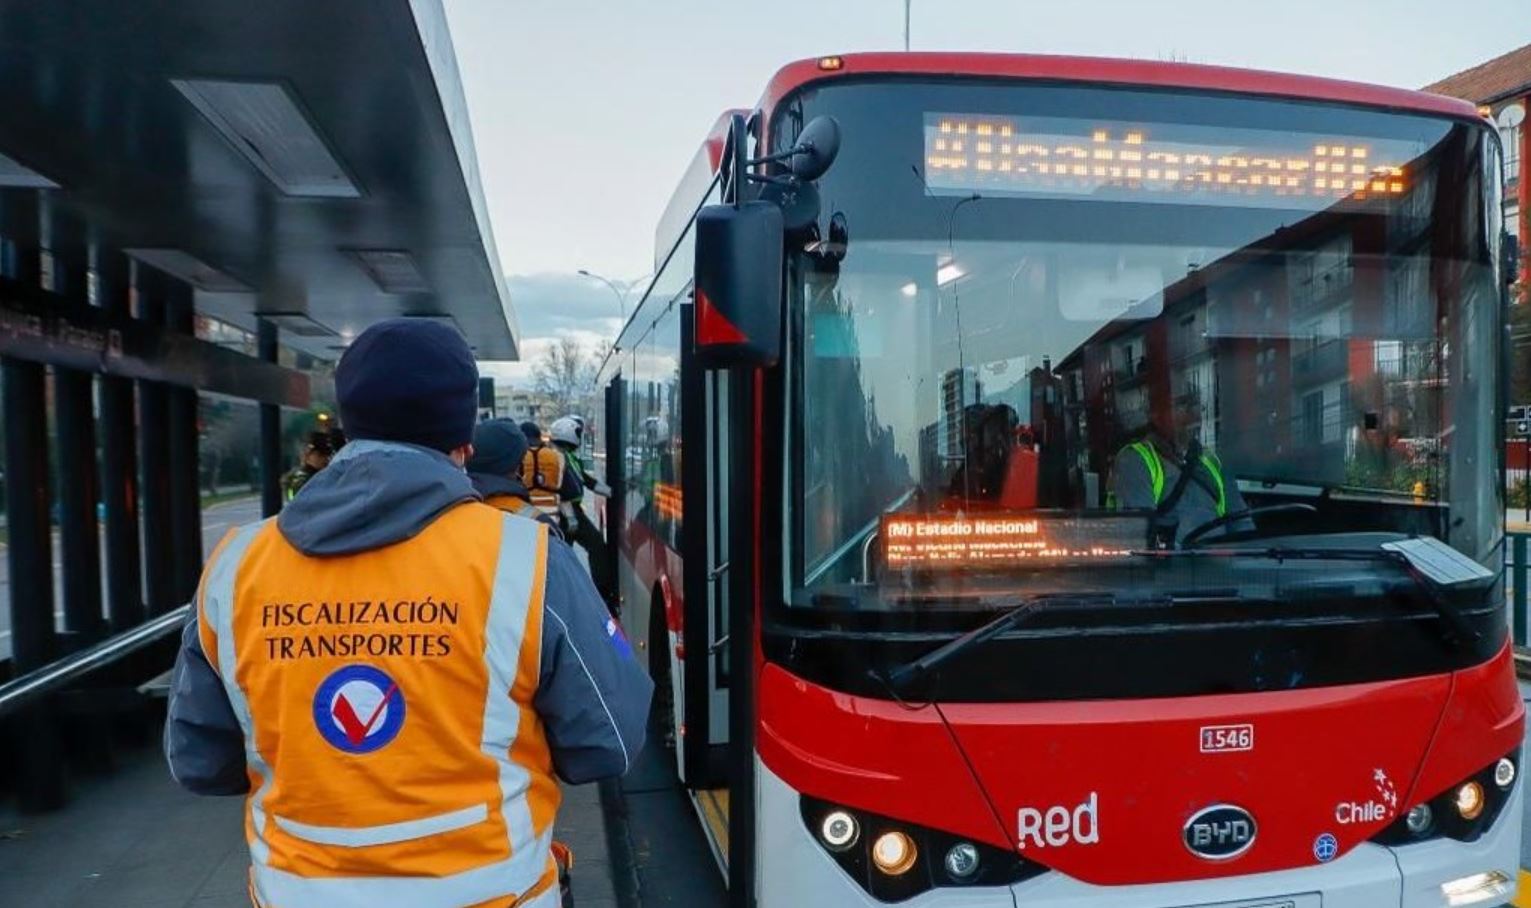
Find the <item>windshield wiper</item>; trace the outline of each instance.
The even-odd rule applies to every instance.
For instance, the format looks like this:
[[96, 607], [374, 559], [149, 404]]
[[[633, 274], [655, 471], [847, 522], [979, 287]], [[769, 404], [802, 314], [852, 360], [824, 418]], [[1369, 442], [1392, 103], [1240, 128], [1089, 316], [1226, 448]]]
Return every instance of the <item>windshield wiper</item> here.
[[1477, 641], [1482, 636], [1467, 620], [1455, 602], [1446, 597], [1446, 593], [1481, 586], [1493, 579], [1494, 573], [1434, 537], [1416, 537], [1382, 545], [1377, 548], [1328, 548], [1316, 546], [1249, 548], [1204, 548], [1146, 551], [1137, 554], [1150, 558], [1258, 558], [1278, 561], [1295, 560], [1329, 560], [1388, 564], [1400, 567], [1416, 584], [1445, 624], [1444, 632], [1450, 642], [1468, 643]]
[[[1375, 549], [1357, 548], [1326, 548], [1319, 546], [1248, 548], [1201, 548], [1186, 550], [1150, 550], [1134, 553], [1142, 557], [1170, 559], [1205, 558], [1258, 558], [1276, 560], [1337, 560], [1387, 564], [1401, 567], [1424, 594], [1445, 625], [1443, 633], [1450, 642], [1473, 642], [1482, 637], [1445, 593], [1479, 586], [1495, 576], [1481, 565], [1432, 537], [1418, 537], [1385, 544]], [[954, 638], [919, 657], [875, 677], [898, 696], [953, 659], [1026, 622], [1047, 608], [1062, 605], [1116, 605], [1120, 599], [1109, 591], [1071, 595], [1047, 594], [1023, 599], [984, 624]], [[1235, 597], [1233, 591], [1206, 592], [1206, 598]], [[1158, 601], [1176, 602], [1186, 598], [1176, 593], [1154, 598]]]
[[924, 679], [946, 662], [995, 637], [1024, 623], [1044, 609], [1064, 602], [1071, 603], [1112, 604], [1117, 600], [1110, 593], [1074, 596], [1044, 595], [1024, 599], [984, 624], [960, 635], [919, 657], [890, 670], [879, 678], [896, 693], [901, 693], [917, 682]]

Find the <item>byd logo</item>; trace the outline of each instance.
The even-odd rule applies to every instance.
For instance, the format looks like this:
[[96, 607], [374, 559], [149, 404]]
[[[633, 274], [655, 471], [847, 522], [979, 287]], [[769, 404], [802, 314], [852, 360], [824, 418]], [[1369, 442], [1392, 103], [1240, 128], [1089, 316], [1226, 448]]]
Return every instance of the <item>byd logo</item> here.
[[1062, 806], [1054, 806], [1046, 808], [1021, 807], [1018, 814], [1018, 848], [1024, 850], [1030, 844], [1037, 848], [1058, 847], [1069, 844], [1092, 845], [1098, 843], [1098, 794], [1092, 791], [1085, 801], [1072, 809]]
[[1187, 822], [1183, 832], [1184, 843], [1192, 853], [1207, 860], [1220, 861], [1232, 859], [1244, 853], [1253, 845], [1257, 830], [1254, 819], [1250, 813], [1242, 808], [1230, 805], [1214, 805], [1198, 812]]

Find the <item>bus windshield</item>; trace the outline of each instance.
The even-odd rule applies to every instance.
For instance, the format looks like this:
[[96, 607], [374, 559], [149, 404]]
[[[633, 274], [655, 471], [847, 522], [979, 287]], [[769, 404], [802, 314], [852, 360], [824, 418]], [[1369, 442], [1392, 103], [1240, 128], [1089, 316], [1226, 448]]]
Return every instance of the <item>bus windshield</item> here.
[[[791, 247], [790, 572], [795, 606], [836, 601], [833, 590], [876, 591], [854, 599], [859, 609], [896, 609], [912, 600], [957, 609], [995, 594], [1222, 592], [1280, 598], [1300, 584], [1345, 573], [1359, 590], [1385, 570], [1369, 563], [1275, 562], [1253, 554], [1277, 546], [1376, 548], [1411, 536], [1432, 537], [1486, 566], [1499, 556], [1503, 510], [1500, 487], [1498, 219], [1492, 141], [1478, 124], [1310, 102], [1128, 89], [937, 81], [843, 84], [808, 89], [788, 101], [772, 120], [772, 148], [787, 148], [803, 122], [831, 113], [843, 136], [838, 162], [820, 182], [819, 234]], [[1192, 549], [1247, 552], [1251, 557], [1197, 560], [1144, 556]]]

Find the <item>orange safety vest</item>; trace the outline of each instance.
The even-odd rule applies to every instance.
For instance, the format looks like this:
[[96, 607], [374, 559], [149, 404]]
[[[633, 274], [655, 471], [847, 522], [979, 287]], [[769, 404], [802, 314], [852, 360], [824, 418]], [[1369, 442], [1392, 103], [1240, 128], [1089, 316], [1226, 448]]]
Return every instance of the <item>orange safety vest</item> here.
[[485, 503], [504, 512], [514, 514], [532, 519], [536, 519], [543, 514], [542, 510], [525, 499], [509, 494], [493, 494], [484, 499]]
[[562, 453], [555, 448], [545, 445], [538, 445], [529, 448], [523, 458], [521, 469], [521, 479], [530, 496], [531, 503], [546, 513], [556, 515], [560, 502], [560, 494], [566, 461]]
[[259, 908], [370, 908], [382, 904], [422, 908], [492, 908], [557, 905], [556, 868], [549, 849], [560, 795], [542, 722], [533, 707], [540, 674], [547, 529], [477, 503], [451, 508], [416, 537], [376, 550], [325, 559], [302, 555], [269, 520], [232, 531], [210, 558], [198, 592], [199, 634], [244, 733], [251, 794], [246, 798], [246, 835], [252, 859], [249, 890]]

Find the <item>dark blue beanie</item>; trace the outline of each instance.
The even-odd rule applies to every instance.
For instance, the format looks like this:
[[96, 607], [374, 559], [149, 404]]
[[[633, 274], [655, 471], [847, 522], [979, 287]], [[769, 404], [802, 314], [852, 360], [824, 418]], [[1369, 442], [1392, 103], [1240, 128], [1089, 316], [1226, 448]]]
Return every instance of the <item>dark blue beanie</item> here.
[[477, 415], [478, 374], [474, 358], [464, 338], [452, 328], [425, 319], [397, 318], [380, 322], [363, 331], [342, 355], [334, 376], [341, 420], [349, 437], [404, 442], [449, 452], [471, 442]]
[[474, 454], [467, 464], [467, 472], [504, 477], [519, 471], [528, 447], [526, 436], [516, 423], [508, 419], [492, 419], [479, 424], [473, 436]]

